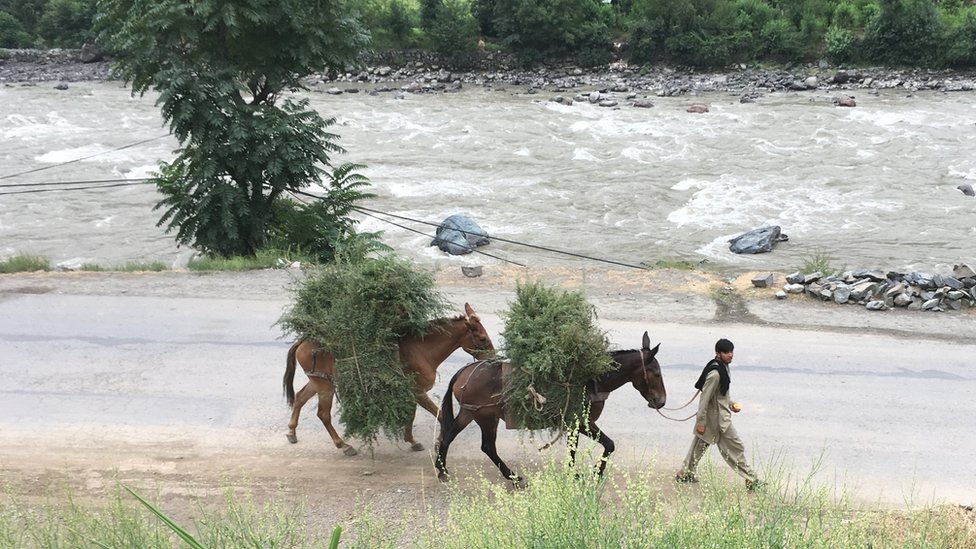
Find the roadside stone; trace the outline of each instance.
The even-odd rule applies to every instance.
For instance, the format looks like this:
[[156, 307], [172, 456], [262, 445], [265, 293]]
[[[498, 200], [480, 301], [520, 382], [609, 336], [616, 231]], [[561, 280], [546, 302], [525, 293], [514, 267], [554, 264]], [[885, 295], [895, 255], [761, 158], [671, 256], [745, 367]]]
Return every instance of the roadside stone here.
[[790, 284], [803, 284], [805, 281], [805, 276], [799, 271], [790, 274], [786, 276], [786, 282]]
[[865, 307], [867, 310], [878, 311], [882, 311], [887, 309], [887, 307], [883, 301], [877, 300], [873, 300], [866, 303]]
[[971, 278], [976, 277], [976, 272], [969, 265], [965, 264], [959, 264], [953, 266], [953, 276], [960, 279], [967, 278]]
[[761, 288], [768, 288], [772, 286], [774, 281], [773, 273], [765, 273], [752, 278], [751, 281], [754, 287]]

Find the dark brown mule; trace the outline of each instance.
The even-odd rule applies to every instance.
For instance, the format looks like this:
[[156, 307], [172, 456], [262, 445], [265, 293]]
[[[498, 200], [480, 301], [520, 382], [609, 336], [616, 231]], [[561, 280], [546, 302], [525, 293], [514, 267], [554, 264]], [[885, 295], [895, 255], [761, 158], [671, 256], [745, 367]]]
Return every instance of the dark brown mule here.
[[[436, 417], [438, 413], [438, 406], [426, 394], [435, 384], [436, 368], [457, 349], [462, 348], [476, 359], [492, 355], [494, 351], [492, 341], [471, 305], [464, 303], [465, 315], [450, 319], [445, 318], [432, 321], [428, 333], [422, 337], [404, 337], [399, 342], [399, 359], [409, 372], [414, 375], [417, 403]], [[342, 449], [346, 455], [354, 455], [358, 452], [340, 437], [331, 421], [331, 411], [335, 388], [332, 381], [335, 371], [335, 359], [330, 353], [312, 341], [300, 340], [292, 345], [288, 352], [283, 385], [287, 403], [293, 407], [286, 437], [292, 443], [297, 443], [296, 429], [302, 408], [312, 396], [318, 394], [318, 417], [323, 423], [337, 448]], [[308, 378], [307, 384], [296, 394], [292, 385], [296, 370], [296, 362], [301, 366]], [[423, 446], [413, 438], [412, 427], [414, 413], [405, 429], [404, 439], [416, 451], [423, 450]]]
[[[481, 449], [499, 469], [504, 477], [512, 480], [517, 484], [521, 483], [521, 477], [515, 476], [497, 454], [496, 443], [498, 422], [504, 417], [502, 367], [501, 361], [488, 360], [471, 363], [461, 368], [451, 379], [443, 400], [440, 417], [440, 431], [436, 445], [437, 458], [435, 464], [439, 476], [443, 481], [447, 476], [446, 461], [450, 443], [473, 420], [480, 426], [482, 434]], [[605, 448], [597, 471], [602, 474], [609, 457], [615, 449], [614, 443], [595, 423], [602, 413], [608, 394], [629, 382], [638, 390], [651, 408], [658, 409], [666, 404], [666, 392], [659, 364], [656, 357], [660, 344], [650, 349], [648, 333], [644, 332], [641, 350], [616, 351], [611, 355], [620, 368], [594, 378], [586, 387], [586, 394], [589, 401], [589, 414], [584, 425], [580, 425], [568, 440], [571, 459], [575, 459], [576, 443], [580, 432], [600, 443]], [[456, 418], [453, 412], [453, 398], [457, 398], [460, 409]]]

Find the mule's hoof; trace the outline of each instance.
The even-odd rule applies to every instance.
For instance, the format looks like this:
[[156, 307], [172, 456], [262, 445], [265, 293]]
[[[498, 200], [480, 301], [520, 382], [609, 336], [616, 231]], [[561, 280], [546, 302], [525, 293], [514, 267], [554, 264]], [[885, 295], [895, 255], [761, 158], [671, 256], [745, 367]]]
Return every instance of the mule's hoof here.
[[450, 480], [450, 476], [449, 475], [446, 471], [443, 471], [438, 473], [438, 479], [442, 482], [446, 482]]
[[512, 480], [514, 487], [518, 489], [524, 489], [528, 486], [524, 479], [520, 476], [513, 476], [511, 480]]
[[347, 456], [354, 456], [358, 454], [358, 452], [355, 447], [349, 446], [348, 445], [343, 447], [343, 453]]
[[411, 444], [411, 450], [419, 452], [424, 450], [424, 445], [418, 442], [415, 442]]
[[291, 433], [285, 435], [287, 439], [290, 443], [295, 444], [298, 442], [297, 436], [294, 434], [289, 434]]

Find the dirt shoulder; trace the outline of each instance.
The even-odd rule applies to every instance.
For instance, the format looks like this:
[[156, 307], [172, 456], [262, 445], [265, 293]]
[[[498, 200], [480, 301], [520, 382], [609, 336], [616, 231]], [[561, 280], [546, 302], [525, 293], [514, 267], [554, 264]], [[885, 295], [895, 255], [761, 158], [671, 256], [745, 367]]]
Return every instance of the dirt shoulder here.
[[[519, 280], [539, 280], [566, 289], [582, 291], [595, 306], [600, 318], [608, 320], [689, 323], [719, 322], [828, 332], [853, 330], [874, 333], [886, 333], [906, 338], [953, 341], [976, 338], [976, 309], [946, 312], [912, 311], [901, 309], [870, 311], [859, 305], [842, 305], [818, 301], [803, 295], [792, 295], [781, 301], [774, 295], [785, 283], [785, 273], [774, 273], [774, 285], [769, 288], [755, 288], [751, 281], [759, 272], [742, 272], [734, 275], [696, 270], [664, 269], [642, 271], [632, 270], [548, 268], [485, 267], [482, 276], [470, 279], [457, 268], [440, 268], [435, 276], [439, 288], [456, 303], [471, 302], [479, 312], [504, 313], [513, 299], [516, 285]], [[254, 300], [290, 300], [290, 289], [302, 276], [299, 270], [263, 270], [259, 271], [199, 273], [184, 271], [133, 273], [97, 273], [81, 272], [0, 274], [0, 300], [7, 293], [89, 295], [206, 297]]]

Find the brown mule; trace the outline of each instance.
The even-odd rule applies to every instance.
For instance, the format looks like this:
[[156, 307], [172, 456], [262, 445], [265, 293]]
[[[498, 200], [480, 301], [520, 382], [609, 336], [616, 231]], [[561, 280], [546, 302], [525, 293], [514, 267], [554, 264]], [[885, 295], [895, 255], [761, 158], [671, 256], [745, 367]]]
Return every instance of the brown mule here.
[[[446, 467], [447, 456], [450, 445], [457, 435], [473, 420], [479, 425], [482, 435], [481, 449], [498, 468], [504, 477], [519, 485], [523, 483], [497, 454], [496, 444], [498, 423], [504, 416], [502, 362], [497, 360], [475, 362], [462, 367], [450, 381], [443, 400], [440, 418], [440, 429], [435, 450], [437, 455], [435, 465], [439, 479], [446, 480], [449, 474]], [[586, 384], [586, 395], [590, 403], [588, 417], [568, 439], [571, 460], [575, 459], [577, 435], [584, 434], [600, 443], [604, 449], [597, 473], [602, 474], [610, 456], [615, 449], [615, 443], [595, 424], [601, 415], [609, 393], [629, 383], [642, 395], [650, 408], [659, 409], [666, 404], [666, 391], [656, 355], [661, 345], [649, 348], [649, 337], [646, 331], [643, 336], [641, 349], [612, 352], [611, 356], [620, 367], [597, 377]], [[459, 411], [455, 417], [453, 401], [456, 397], [459, 403]]]
[[[438, 413], [438, 406], [426, 394], [435, 384], [436, 368], [457, 349], [462, 348], [474, 358], [489, 356], [494, 353], [493, 343], [477, 315], [470, 305], [465, 303], [465, 314], [452, 319], [447, 318], [432, 320], [428, 334], [422, 337], [406, 336], [399, 341], [399, 359], [414, 376], [417, 403], [436, 417]], [[340, 437], [331, 421], [331, 412], [335, 388], [332, 380], [335, 373], [335, 358], [327, 351], [310, 340], [299, 340], [292, 345], [288, 352], [283, 385], [287, 403], [293, 408], [288, 425], [287, 439], [292, 443], [297, 443], [296, 431], [301, 409], [313, 395], [318, 395], [318, 415], [336, 446], [350, 456], [357, 454], [357, 450], [348, 444]], [[296, 395], [293, 385], [297, 362], [309, 377], [306, 384]], [[405, 429], [404, 440], [416, 451], [423, 450], [423, 445], [414, 439], [412, 431], [413, 415]]]

